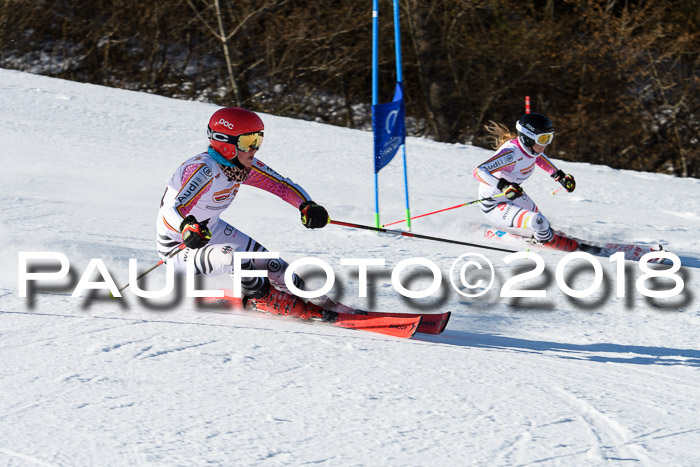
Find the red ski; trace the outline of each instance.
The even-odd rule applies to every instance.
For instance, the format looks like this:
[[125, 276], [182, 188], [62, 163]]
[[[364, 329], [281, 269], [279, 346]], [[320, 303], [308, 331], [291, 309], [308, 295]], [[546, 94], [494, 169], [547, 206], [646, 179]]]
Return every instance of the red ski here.
[[418, 333], [433, 334], [439, 334], [443, 332], [447, 325], [451, 316], [451, 312], [418, 314], [420, 313], [383, 312], [379, 312], [359, 310], [357, 310], [348, 313], [354, 316], [390, 317], [421, 317], [422, 319], [417, 330]]
[[325, 310], [313, 304], [304, 302], [299, 298], [280, 291], [274, 291], [270, 298], [263, 301], [257, 301], [253, 299], [244, 300], [233, 296], [232, 290], [223, 290], [225, 296], [214, 298], [201, 298], [202, 302], [211, 304], [224, 303], [236, 309], [248, 311], [255, 311], [293, 317], [305, 320], [310, 320], [350, 329], [356, 329], [403, 338], [410, 338], [417, 332], [422, 320], [422, 315], [390, 316], [378, 316], [364, 313], [360, 314], [340, 312]]
[[333, 317], [330, 321], [323, 319], [320, 321], [325, 321], [336, 326], [353, 329], [357, 329], [404, 338], [410, 338], [416, 333], [420, 325], [422, 318], [420, 315], [416, 317], [379, 317], [375, 316], [344, 313], [331, 312]]
[[[357, 317], [363, 316], [377, 318], [407, 318], [412, 319], [421, 318], [416, 332], [435, 335], [443, 332], [447, 325], [451, 316], [451, 312], [433, 313], [413, 313], [391, 312], [383, 312], [367, 311], [353, 308], [341, 305], [342, 310], [338, 313], [344, 316], [347, 315]], [[232, 290], [223, 290], [225, 297], [218, 299], [206, 299], [204, 300], [212, 302], [219, 301], [228, 301], [234, 308], [243, 308], [242, 299], [234, 297]]]

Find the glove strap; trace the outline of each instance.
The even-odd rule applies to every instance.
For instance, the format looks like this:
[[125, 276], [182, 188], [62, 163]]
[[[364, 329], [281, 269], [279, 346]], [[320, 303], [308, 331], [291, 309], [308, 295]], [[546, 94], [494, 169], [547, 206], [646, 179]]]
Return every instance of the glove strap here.
[[210, 240], [212, 235], [210, 230], [206, 227], [209, 219], [207, 219], [199, 223], [194, 216], [190, 215], [183, 220], [180, 226], [181, 234], [184, 241], [187, 236], [189, 238], [190, 236], [195, 234], [201, 238], [206, 240]]
[[306, 201], [302, 203], [299, 207], [299, 210], [303, 212], [305, 210], [309, 207], [316, 204], [314, 201], [310, 200], [311, 201]]
[[551, 175], [551, 176], [554, 180], [558, 182], [558, 181], [566, 176], [567, 175], [563, 172], [564, 171], [560, 169]]

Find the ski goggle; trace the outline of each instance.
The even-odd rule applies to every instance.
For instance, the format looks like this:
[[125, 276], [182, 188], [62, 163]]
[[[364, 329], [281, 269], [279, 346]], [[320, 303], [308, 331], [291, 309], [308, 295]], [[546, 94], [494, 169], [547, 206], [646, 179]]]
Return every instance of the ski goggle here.
[[259, 149], [262, 143], [264, 135], [263, 131], [248, 133], [235, 136], [227, 135], [223, 133], [214, 132], [208, 126], [208, 135], [209, 139], [234, 145], [235, 145], [239, 151], [248, 152]]
[[551, 143], [554, 137], [554, 133], [553, 131], [546, 133], [536, 134], [523, 126], [518, 122], [516, 122], [516, 129], [523, 134], [528, 137], [535, 141], [536, 144], [545, 146]]

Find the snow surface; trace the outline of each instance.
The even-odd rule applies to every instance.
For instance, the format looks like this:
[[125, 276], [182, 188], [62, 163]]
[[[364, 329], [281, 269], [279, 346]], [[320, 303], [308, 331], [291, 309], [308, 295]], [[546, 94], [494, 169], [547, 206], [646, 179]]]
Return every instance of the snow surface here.
[[[531, 262], [504, 263], [505, 253], [332, 226], [313, 232], [301, 227], [296, 209], [263, 191], [245, 187], [223, 217], [288, 261], [314, 256], [331, 264], [338, 278], [332, 296], [349, 305], [384, 311], [452, 310], [453, 318], [442, 336], [417, 335], [409, 340], [272, 317], [201, 309], [187, 297], [144, 303], [126, 290], [123, 300], [109, 300], [104, 293], [69, 296], [91, 257], [102, 259], [119, 285], [128, 281], [128, 260], [136, 257], [142, 270], [155, 263], [154, 224], [165, 181], [181, 162], [206, 148], [205, 125], [216, 106], [0, 70], [0, 151], [2, 166], [0, 239], [0, 463], [4, 465], [384, 465], [388, 466], [515, 465], [700, 465], [700, 369], [698, 271], [700, 264], [700, 181], [585, 164], [557, 162], [579, 182], [576, 192], [550, 194], [558, 186], [540, 170], [525, 186], [556, 228], [589, 240], [662, 244], [683, 259], [684, 293], [669, 299], [646, 299], [633, 286], [641, 273], [637, 263], [626, 263], [625, 297], [616, 296], [616, 265], [603, 258], [604, 286], [590, 298], [572, 299], [561, 291], [553, 277], [562, 253], [536, 250], [546, 263], [546, 273], [515, 288], [547, 289], [547, 298], [501, 298], [498, 293], [506, 280], [533, 268]], [[279, 172], [302, 184], [337, 220], [373, 224], [372, 133], [263, 114], [267, 133], [259, 157]], [[407, 151], [412, 214], [416, 215], [475, 199], [477, 187], [471, 172], [490, 152], [476, 147], [408, 138]], [[60, 251], [71, 260], [73, 283], [18, 297], [18, 252]], [[437, 263], [446, 279], [436, 297], [406, 300], [391, 285], [391, 270], [399, 261], [416, 256]], [[413, 232], [495, 246], [474, 229], [485, 221], [475, 205], [416, 220]], [[453, 260], [468, 252], [484, 254], [496, 267], [495, 287], [479, 298], [464, 298], [446, 280]], [[403, 217], [403, 179], [399, 157], [380, 173], [382, 222]], [[370, 269], [369, 298], [358, 297], [358, 270], [340, 265], [340, 258], [385, 258], [386, 267]], [[569, 282], [573, 288], [585, 289], [592, 280], [592, 267], [578, 267]], [[432, 279], [418, 270], [404, 284], [422, 291]], [[161, 267], [150, 275], [144, 287], [159, 288], [165, 278]], [[230, 285], [229, 279], [217, 278], [205, 282], [207, 288]], [[323, 284], [323, 276], [309, 269], [310, 285]]]

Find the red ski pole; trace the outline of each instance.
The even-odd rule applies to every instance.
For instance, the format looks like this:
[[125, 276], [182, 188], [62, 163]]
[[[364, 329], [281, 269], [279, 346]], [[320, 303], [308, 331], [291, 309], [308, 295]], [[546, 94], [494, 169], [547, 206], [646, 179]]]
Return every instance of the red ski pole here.
[[[411, 220], [442, 212], [449, 210], [458, 208], [479, 203], [499, 197], [504, 196], [503, 192], [494, 196], [475, 200], [465, 203], [457, 205], [443, 209], [409, 218]], [[401, 220], [385, 224], [381, 227], [385, 227], [403, 222], [406, 222], [406, 218]]]

